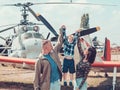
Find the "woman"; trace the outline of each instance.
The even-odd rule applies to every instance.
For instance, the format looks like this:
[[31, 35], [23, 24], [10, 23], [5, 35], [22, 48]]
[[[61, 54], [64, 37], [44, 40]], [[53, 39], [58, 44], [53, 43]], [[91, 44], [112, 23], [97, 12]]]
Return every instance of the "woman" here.
[[88, 47], [88, 48], [83, 51], [85, 52], [81, 52], [81, 48], [78, 46], [79, 51], [80, 55], [84, 56], [82, 57], [82, 61], [81, 59], [80, 61], [76, 66], [76, 83], [74, 89], [75, 90], [87, 90], [87, 85], [86, 80], [89, 72], [91, 68], [91, 64], [94, 62], [96, 55], [96, 49], [93, 47]]

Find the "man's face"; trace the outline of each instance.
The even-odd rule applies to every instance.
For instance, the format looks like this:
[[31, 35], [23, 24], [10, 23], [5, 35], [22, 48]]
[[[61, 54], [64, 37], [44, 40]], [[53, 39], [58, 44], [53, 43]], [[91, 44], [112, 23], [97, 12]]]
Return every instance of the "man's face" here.
[[44, 44], [43, 45], [43, 53], [45, 54], [49, 54], [47, 53], [51, 52], [52, 48], [53, 49], [52, 45], [50, 41], [48, 41]]

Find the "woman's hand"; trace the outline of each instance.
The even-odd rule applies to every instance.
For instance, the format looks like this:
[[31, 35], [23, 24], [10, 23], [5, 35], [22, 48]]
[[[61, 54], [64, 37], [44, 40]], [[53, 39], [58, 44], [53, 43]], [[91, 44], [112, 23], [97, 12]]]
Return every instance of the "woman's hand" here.
[[81, 90], [78, 88], [76, 88], [76, 90]]

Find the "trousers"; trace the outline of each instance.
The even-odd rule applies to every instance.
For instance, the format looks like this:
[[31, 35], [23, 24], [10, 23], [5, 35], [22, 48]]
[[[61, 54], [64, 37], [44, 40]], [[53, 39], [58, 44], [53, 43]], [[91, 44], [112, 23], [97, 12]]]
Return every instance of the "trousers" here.
[[[77, 78], [75, 82], [74, 89], [75, 90], [77, 89], [75, 88], [78, 88], [83, 79], [84, 78]], [[87, 90], [87, 85], [86, 80], [85, 82], [81, 88], [79, 89], [82, 90]]]
[[50, 90], [60, 90], [60, 85], [61, 87], [60, 83], [60, 80], [53, 82], [50, 83]]

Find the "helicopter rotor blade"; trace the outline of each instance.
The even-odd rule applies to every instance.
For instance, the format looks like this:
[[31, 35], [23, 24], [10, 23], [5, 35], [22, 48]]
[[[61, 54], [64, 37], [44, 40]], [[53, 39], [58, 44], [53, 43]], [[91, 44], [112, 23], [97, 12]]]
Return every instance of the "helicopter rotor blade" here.
[[23, 3], [11, 4], [5, 4], [1, 6], [16, 6], [20, 7], [21, 6], [28, 7], [33, 5], [37, 5], [41, 4], [42, 5], [46, 4], [49, 5], [47, 4], [51, 5], [53, 4], [54, 6], [54, 4], [61, 5], [67, 5], [65, 4], [69, 5], [72, 4], [85, 5], [94, 5], [107, 6], [120, 6], [119, 4], [110, 4], [96, 3], [84, 3], [69, 1], [71, 2], [48, 2], [34, 3], [29, 2], [22, 4]]
[[48, 23], [48, 22], [42, 15], [38, 14], [37, 17], [38, 15], [39, 20], [41, 20], [46, 27], [57, 37], [58, 37], [58, 35], [54, 28]]
[[33, 10], [29, 7], [28, 8], [28, 9], [37, 20], [39, 21], [39, 18], [38, 17]]
[[34, 3], [34, 5], [41, 4], [58, 4], [56, 5], [61, 4], [59, 5], [68, 4], [72, 4], [85, 5], [95, 5], [108, 6], [118, 6], [120, 5], [112, 4], [104, 4], [100, 3], [102, 4], [94, 3], [86, 3], [74, 2], [45, 2], [41, 3]]
[[5, 4], [1, 6], [22, 6], [24, 4], [18, 3], [16, 4]]
[[1, 36], [0, 35], [0, 39], [4, 40], [5, 41], [7, 40], [3, 37]]
[[16, 27], [17, 26], [19, 25], [14, 25], [16, 26], [12, 26], [8, 28], [1, 30], [0, 29], [0, 33], [1, 33], [8, 30]]
[[18, 24], [8, 24], [6, 25], [0, 25], [0, 28], [6, 27], [16, 25]]
[[38, 21], [42, 21], [45, 26], [46, 24], [46, 26], [55, 36], [59, 36], [58, 35], [57, 33], [54, 29], [48, 22], [42, 15], [38, 15], [38, 17], [33, 10], [29, 7], [28, 8], [28, 9], [32, 14]]

